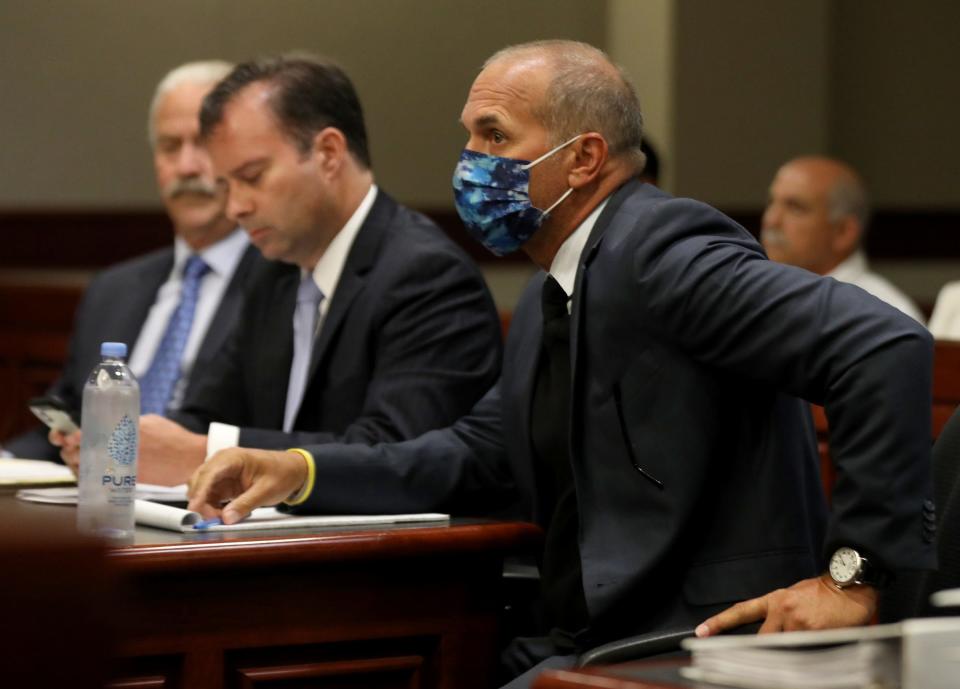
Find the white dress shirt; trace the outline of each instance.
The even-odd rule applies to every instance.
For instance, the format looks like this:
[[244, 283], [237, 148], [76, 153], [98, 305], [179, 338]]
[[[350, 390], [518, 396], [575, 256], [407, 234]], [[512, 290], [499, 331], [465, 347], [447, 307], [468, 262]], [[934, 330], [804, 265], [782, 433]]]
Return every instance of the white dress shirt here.
[[[236, 268], [249, 244], [249, 239], [244, 231], [237, 229], [221, 240], [197, 253], [211, 269], [202, 277], [197, 304], [189, 335], [181, 360], [181, 376], [176, 383], [170, 405], [171, 410], [180, 406], [193, 365], [203, 340]], [[171, 317], [180, 301], [184, 266], [193, 252], [184, 240], [178, 237], [174, 241], [174, 265], [166, 281], [161, 286], [132, 350], [129, 365], [135, 376], [142, 377], [149, 369]]]
[[[373, 184], [359, 205], [343, 227], [334, 238], [313, 270], [313, 279], [324, 295], [318, 309], [318, 318], [316, 328], [316, 335], [320, 334], [325, 316], [328, 311], [350, 250], [359, 231], [367, 217], [377, 195], [377, 186]], [[233, 425], [214, 422], [208, 426], [207, 445], [207, 457], [221, 450], [239, 445], [240, 428]], [[306, 272], [301, 270], [301, 278]]]
[[887, 279], [870, 271], [866, 258], [862, 251], [858, 250], [827, 275], [843, 282], [853, 284], [900, 310], [920, 323], [925, 324], [923, 316], [918, 308], [910, 298], [896, 287]]
[[609, 195], [595, 208], [563, 243], [552, 261], [549, 272], [568, 296], [568, 313], [571, 308], [571, 304], [569, 300], [573, 295], [578, 267], [589, 237], [598, 218], [609, 200]]
[[960, 340], [960, 282], [955, 281], [947, 284], [942, 287], [938, 294], [929, 324], [930, 331], [937, 340]]

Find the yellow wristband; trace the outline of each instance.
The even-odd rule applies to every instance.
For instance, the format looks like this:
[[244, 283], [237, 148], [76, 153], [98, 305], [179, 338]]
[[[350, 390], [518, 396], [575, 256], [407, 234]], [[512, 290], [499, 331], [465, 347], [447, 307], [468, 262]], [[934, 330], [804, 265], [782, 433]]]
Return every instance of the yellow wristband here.
[[313, 490], [316, 472], [314, 459], [311, 453], [305, 450], [296, 448], [292, 448], [286, 451], [300, 454], [306, 460], [308, 473], [306, 479], [299, 491], [284, 500], [284, 504], [291, 506], [295, 506], [304, 503]]

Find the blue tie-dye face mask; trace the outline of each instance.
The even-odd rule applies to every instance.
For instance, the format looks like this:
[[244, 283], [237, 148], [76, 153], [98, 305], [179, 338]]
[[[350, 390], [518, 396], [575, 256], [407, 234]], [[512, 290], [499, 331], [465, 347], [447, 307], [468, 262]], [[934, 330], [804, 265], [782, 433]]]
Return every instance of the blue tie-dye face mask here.
[[573, 189], [569, 189], [547, 209], [542, 211], [532, 206], [529, 194], [529, 170], [533, 167], [578, 139], [577, 135], [531, 162], [464, 150], [453, 175], [453, 188], [457, 210], [469, 233], [495, 255], [504, 255], [515, 251], [529, 239], [540, 226], [547, 215], [572, 193]]

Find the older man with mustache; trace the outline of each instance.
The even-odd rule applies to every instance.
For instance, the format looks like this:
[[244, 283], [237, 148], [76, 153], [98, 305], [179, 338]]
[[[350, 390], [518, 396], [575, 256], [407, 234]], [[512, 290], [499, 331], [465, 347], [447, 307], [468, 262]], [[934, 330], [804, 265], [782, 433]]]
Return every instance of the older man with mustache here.
[[[205, 95], [233, 66], [220, 60], [186, 63], [168, 73], [158, 84], [150, 107], [148, 125], [158, 187], [175, 232], [174, 245], [108, 268], [92, 281], [77, 312], [68, 361], [50, 393], [61, 398], [72, 409], [79, 411], [86, 376], [98, 360], [101, 341], [124, 341], [131, 346], [130, 366], [141, 382], [142, 413], [164, 415], [178, 407], [190, 385], [190, 372], [204, 368], [218, 353], [240, 313], [243, 283], [255, 264], [264, 261], [242, 231], [224, 215], [225, 194], [214, 181], [210, 160], [199, 140], [199, 107]], [[15, 456], [57, 460], [60, 453], [54, 444], [72, 448], [79, 444], [79, 432], [69, 437], [37, 428], [11, 441], [5, 449]], [[62, 453], [69, 465], [78, 453]]]
[[870, 271], [862, 245], [870, 215], [867, 189], [861, 177], [850, 165], [838, 160], [820, 156], [804, 156], [788, 161], [777, 172], [770, 186], [768, 200], [762, 222], [762, 243], [771, 260], [795, 266], [857, 286], [893, 306], [923, 324], [923, 316], [913, 301], [883, 276]]

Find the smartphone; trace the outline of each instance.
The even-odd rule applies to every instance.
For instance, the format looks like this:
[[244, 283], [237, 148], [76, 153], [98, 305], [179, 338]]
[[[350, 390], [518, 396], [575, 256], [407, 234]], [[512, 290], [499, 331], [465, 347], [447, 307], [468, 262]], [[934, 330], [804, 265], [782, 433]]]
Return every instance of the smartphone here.
[[33, 414], [51, 429], [56, 430], [65, 434], [69, 434], [79, 430], [79, 426], [74, 417], [75, 415], [62, 400], [53, 396], [31, 398], [28, 405]]

